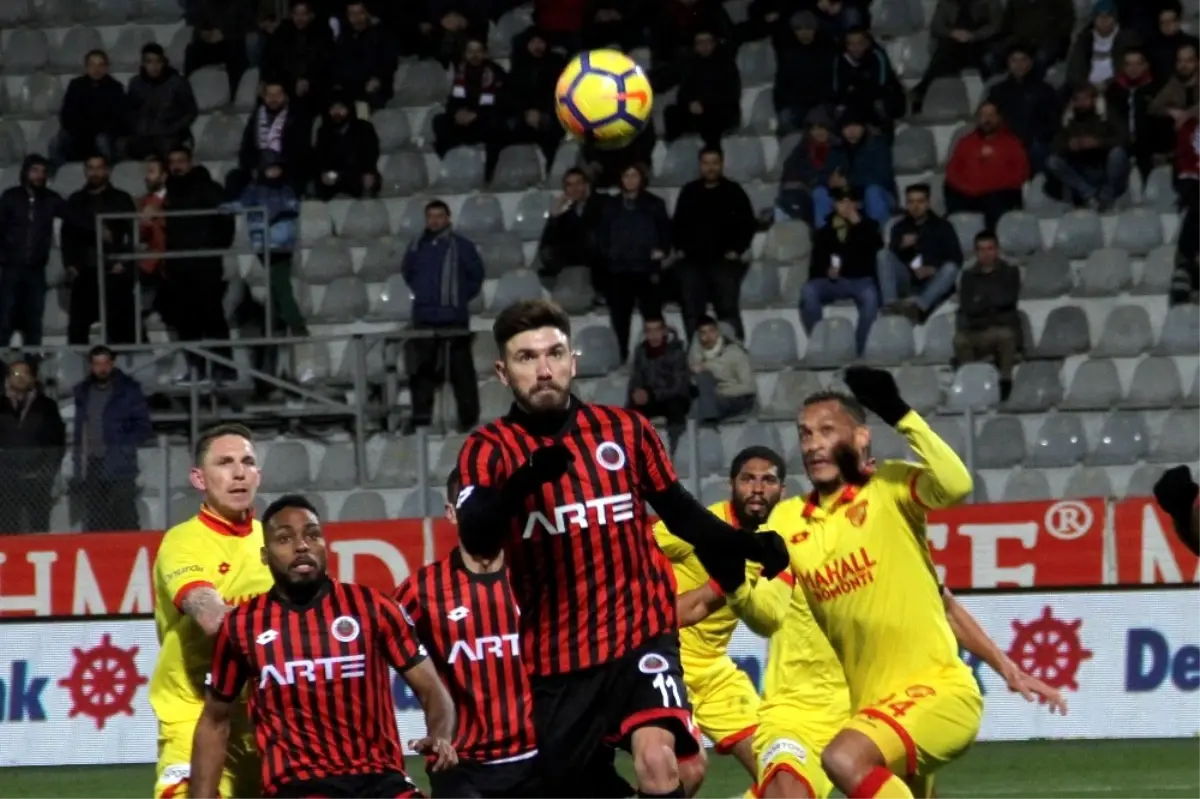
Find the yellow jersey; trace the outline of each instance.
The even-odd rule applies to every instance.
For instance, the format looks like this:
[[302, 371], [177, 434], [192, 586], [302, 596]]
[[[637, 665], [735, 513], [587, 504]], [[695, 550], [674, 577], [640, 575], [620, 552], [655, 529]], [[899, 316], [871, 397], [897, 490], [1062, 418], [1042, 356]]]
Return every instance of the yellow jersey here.
[[896, 425], [922, 463], [883, 461], [865, 485], [822, 497], [810, 496], [795, 528], [775, 527], [788, 543], [793, 574], [819, 624], [842, 663], [854, 710], [878, 701], [904, 679], [938, 670], [962, 670], [969, 679], [969, 670], [959, 657], [957, 644], [946, 617], [940, 586], [926, 540], [926, 511], [955, 505], [970, 495], [972, 476], [952, 449], [914, 412], [910, 412]]
[[236, 524], [226, 521], [205, 506], [197, 515], [167, 531], [160, 544], [153, 568], [156, 630], [160, 649], [149, 691], [150, 702], [160, 723], [194, 721], [199, 718], [204, 701], [205, 681], [212, 662], [212, 641], [192, 618], [183, 613], [179, 605], [187, 593], [198, 587], [213, 587], [229, 605], [241, 604], [271, 589], [274, 579], [261, 557], [263, 537], [261, 524], [256, 520]]

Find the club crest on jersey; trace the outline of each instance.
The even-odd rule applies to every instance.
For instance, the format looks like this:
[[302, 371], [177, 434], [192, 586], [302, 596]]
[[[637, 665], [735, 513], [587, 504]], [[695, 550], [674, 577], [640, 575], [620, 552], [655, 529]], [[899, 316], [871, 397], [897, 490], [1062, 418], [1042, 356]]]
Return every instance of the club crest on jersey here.
[[848, 507], [846, 511], [846, 517], [854, 527], [861, 527], [866, 522], [868, 502], [864, 500]]
[[639, 660], [638, 667], [641, 672], [645, 674], [658, 674], [668, 671], [670, 667], [666, 659], [662, 656], [656, 653], [648, 653]]
[[611, 442], [603, 442], [597, 446], [594, 455], [596, 462], [603, 468], [609, 471], [617, 471], [625, 467], [627, 460], [625, 452], [618, 444]]
[[359, 623], [355, 618], [348, 616], [342, 616], [335, 619], [331, 626], [331, 633], [334, 638], [340, 642], [347, 643], [354, 641], [360, 635], [360, 627]]

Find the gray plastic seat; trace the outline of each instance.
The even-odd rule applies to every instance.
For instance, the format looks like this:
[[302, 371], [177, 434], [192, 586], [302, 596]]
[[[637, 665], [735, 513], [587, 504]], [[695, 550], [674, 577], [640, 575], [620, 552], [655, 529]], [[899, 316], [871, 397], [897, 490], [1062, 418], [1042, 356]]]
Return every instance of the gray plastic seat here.
[[1166, 357], [1148, 357], [1139, 361], [1132, 377], [1128, 394], [1121, 403], [1121, 407], [1133, 409], [1156, 409], [1169, 408], [1178, 402], [1183, 396], [1180, 374], [1173, 359]]
[[1131, 293], [1138, 295], [1165, 295], [1169, 293], [1175, 269], [1176, 246], [1163, 244], [1157, 247], [1148, 253], [1143, 262], [1143, 267], [1141, 276], [1137, 283], [1130, 289]]
[[[910, 460], [913, 456], [907, 442], [901, 435], [888, 425], [876, 422], [869, 425], [871, 455], [877, 460]], [[802, 470], [803, 466], [802, 460], [798, 459], [797, 467]], [[802, 453], [798, 449], [798, 455]]]
[[760, 91], [754, 98], [752, 102], [749, 115], [744, 121], [743, 128], [746, 132], [753, 135], [768, 136], [773, 135], [776, 131], [777, 120], [771, 91]]
[[[336, 442], [326, 446], [318, 461], [314, 486], [321, 490], [345, 490], [354, 488], [358, 485], [357, 464], [354, 444], [350, 442]], [[362, 481], [366, 480], [365, 474]]]
[[486, 277], [496, 278], [525, 267], [523, 247], [519, 237], [512, 233], [500, 233], [479, 238], [475, 243], [484, 265]]
[[1163, 243], [1163, 232], [1160, 217], [1157, 211], [1139, 208], [1123, 210], [1118, 216], [1111, 246], [1126, 251], [1131, 257], [1140, 257], [1144, 256]]
[[1035, 350], [1035, 356], [1043, 358], [1062, 358], [1072, 355], [1086, 353], [1090, 348], [1090, 333], [1087, 319], [1082, 307], [1070, 305], [1053, 308], [1047, 316], [1042, 335]]
[[613, 374], [600, 379], [593, 388], [589, 399], [592, 403], [616, 407], [625, 407], [628, 403], [628, 380], [623, 375]]
[[1115, 364], [1109, 360], [1087, 360], [1080, 364], [1074, 375], [1062, 405], [1063, 409], [1076, 410], [1105, 410], [1115, 406], [1122, 398], [1121, 385]]
[[1153, 487], [1166, 469], [1161, 465], [1147, 463], [1139, 466], [1134, 470], [1125, 487], [1124, 496], [1130, 498], [1153, 497]]
[[260, 74], [258, 68], [251, 68], [242, 74], [232, 100], [232, 107], [236, 112], [247, 113], [254, 111], [259, 99]]
[[[459, 455], [466, 440], [466, 435], [454, 433], [446, 435], [443, 440], [435, 462], [431, 460], [429, 464], [430, 469], [429, 474], [439, 478], [450, 473], [457, 464]], [[434, 421], [442, 417], [434, 411]]]
[[1063, 202], [1050, 197], [1046, 192], [1046, 177], [1044, 173], [1037, 173], [1026, 186], [1023, 196], [1025, 211], [1039, 218], [1048, 219], [1056, 219], [1071, 210], [1071, 206]]
[[544, 290], [537, 276], [533, 271], [526, 269], [519, 269], [505, 274], [498, 280], [492, 300], [488, 306], [489, 312], [496, 312], [519, 300], [539, 299], [544, 296]]
[[970, 107], [966, 87], [963, 81], [957, 77], [944, 77], [933, 80], [925, 97], [920, 117], [923, 121], [940, 124], [958, 121], [970, 115]]
[[500, 153], [491, 186], [494, 191], [522, 191], [540, 184], [543, 177], [541, 156], [536, 146], [527, 144], [520, 144], [507, 146]]
[[753, 368], [760, 370], [777, 370], [793, 365], [799, 361], [795, 330], [791, 323], [784, 319], [774, 318], [761, 321], [751, 331], [747, 348]]
[[778, 430], [775, 425], [750, 422], [743, 424], [737, 442], [736, 449], [737, 453], [751, 446], [765, 446], [779, 454], [784, 455], [782, 439]]
[[[31, 0], [8, 0], [10, 1], [0, 5], [0, 28], [7, 29], [20, 27], [29, 22], [33, 14], [31, 6]], [[55, 527], [51, 529], [61, 529]]]
[[309, 487], [312, 483], [310, 459], [307, 448], [301, 443], [294, 441], [284, 441], [270, 444], [263, 462], [261, 490], [265, 492], [277, 492], [292, 491]]
[[84, 0], [81, 17], [91, 23], [98, 25], [122, 25], [134, 17], [136, 10], [134, 0]]
[[367, 283], [382, 283], [395, 273], [402, 262], [406, 248], [397, 240], [389, 235], [383, 235], [367, 243], [359, 267], [356, 273], [359, 279]]
[[484, 420], [494, 419], [504, 415], [508, 412], [512, 404], [513, 399], [511, 391], [497, 380], [488, 380], [479, 388], [480, 418]]
[[413, 195], [426, 189], [429, 185], [430, 181], [424, 157], [418, 152], [403, 150], [380, 159], [384, 162], [381, 168], [381, 194], [385, 196], [394, 196], [403, 197]]
[[1005, 483], [1002, 496], [1002, 501], [1009, 502], [1043, 501], [1051, 498], [1051, 491], [1048, 480], [1043, 472], [1030, 469], [1017, 469], [1010, 473]]
[[365, 285], [357, 277], [338, 277], [327, 285], [315, 319], [327, 323], [348, 323], [358, 321], [365, 316], [369, 308], [369, 301]]
[[863, 355], [863, 362], [874, 365], [897, 365], [915, 358], [915, 348], [912, 322], [906, 317], [898, 315], [886, 315], [876, 318], [869, 332]]
[[968, 363], [961, 366], [957, 371], [947, 395], [946, 405], [949, 410], [961, 412], [970, 409], [977, 411], [995, 407], [999, 404], [999, 375], [995, 367], [989, 363]]
[[497, 349], [492, 338], [485, 335], [477, 335], [472, 337], [472, 364], [477, 375], [488, 376], [494, 373], [494, 365], [497, 358]]
[[780, 294], [779, 271], [775, 267], [753, 264], [747, 271], [741, 285], [740, 304], [743, 309], [751, 309], [768, 307], [777, 303]]
[[763, 177], [767, 170], [765, 156], [762, 145], [758, 138], [733, 136], [722, 141], [722, 148], [724, 153], [725, 173], [730, 179], [743, 183], [755, 181]]
[[1071, 292], [1073, 285], [1072, 271], [1069, 260], [1060, 253], [1040, 251], [1030, 257], [1023, 274], [1021, 298], [1030, 299], [1047, 299], [1056, 298]]
[[412, 137], [411, 127], [408, 120], [408, 114], [403, 110], [391, 108], [383, 108], [373, 113], [370, 120], [379, 138], [381, 152], [387, 153], [399, 150], [410, 144]]
[[449, 150], [441, 160], [437, 177], [434, 182], [434, 186], [437, 191], [451, 193], [464, 193], [481, 188], [484, 184], [484, 171], [485, 165], [483, 148], [476, 146], [460, 146]]
[[976, 235], [984, 230], [985, 226], [983, 214], [958, 212], [949, 215], [948, 220], [954, 228], [961, 247], [964, 253], [971, 253], [974, 249], [974, 240]]
[[510, 230], [521, 237], [522, 241], [539, 241], [554, 202], [554, 196], [551, 192], [541, 191], [531, 191], [522, 195], [517, 204]]
[[18, 165], [22, 163], [26, 150], [23, 133], [19, 124], [14, 120], [2, 120], [0, 124], [0, 164], [11, 165]]
[[1132, 282], [1132, 267], [1127, 252], [1113, 248], [1101, 248], [1087, 254], [1085, 263], [1078, 277], [1078, 282], [1073, 292], [1073, 296], [1088, 297], [1106, 297], [1115, 296], [1125, 290]]
[[489, 53], [492, 58], [508, 57], [511, 53], [513, 39], [532, 24], [533, 20], [528, 7], [518, 7], [506, 12], [499, 17], [491, 28], [488, 40], [488, 47]]
[[458, 232], [469, 238], [473, 238], [502, 233], [504, 229], [503, 211], [497, 198], [490, 194], [480, 194], [467, 197], [455, 219], [455, 227]]
[[346, 497], [337, 515], [337, 520], [342, 522], [375, 521], [389, 517], [385, 501], [382, 495], [374, 491], [356, 491]]
[[1005, 404], [1005, 408], [1014, 412], [1029, 412], [1044, 411], [1062, 402], [1064, 393], [1060, 373], [1061, 365], [1056, 361], [1028, 361], [1019, 365], [1014, 375], [1012, 392]]
[[808, 396], [824, 389], [816, 373], [806, 370], [795, 371], [788, 369], [778, 373], [775, 387], [766, 404], [760, 409], [759, 417], [765, 419], [794, 421], [801, 402]]
[[1105, 319], [1099, 341], [1091, 353], [1092, 357], [1116, 358], [1135, 357], [1150, 349], [1153, 344], [1153, 335], [1149, 314], [1143, 306], [1135, 305], [1121, 305], [1111, 310]]
[[1016, 210], [1005, 213], [997, 223], [997, 237], [1000, 248], [1003, 253], [1015, 256], [1026, 256], [1039, 252], [1042, 248], [1042, 238], [1039, 221], [1035, 215], [1023, 211]]
[[1054, 236], [1053, 248], [1070, 258], [1077, 259], [1085, 258], [1094, 251], [1105, 247], [1100, 217], [1094, 212], [1087, 210], [1073, 210], [1063, 215], [1059, 221]]
[[1068, 467], [1080, 462], [1088, 453], [1088, 443], [1081, 419], [1078, 415], [1069, 413], [1059, 413], [1046, 417], [1034, 437], [1026, 455], [1025, 462], [1028, 467], [1043, 468]]
[[1088, 465], [1099, 466], [1133, 464], [1145, 458], [1149, 450], [1150, 438], [1143, 417], [1135, 411], [1115, 411], [1107, 416], [1092, 451], [1085, 460]]
[[342, 237], [357, 243], [363, 243], [373, 241], [389, 234], [390, 224], [387, 209], [381, 200], [356, 200], [350, 203], [346, 216], [338, 233]]
[[776, 68], [775, 52], [767, 41], [753, 41], [740, 47], [737, 56], [737, 64], [743, 86], [751, 86], [772, 82], [775, 76]]
[[353, 277], [353, 262], [351, 254], [346, 245], [335, 239], [328, 239], [304, 251], [300, 260], [299, 276], [307, 283], [322, 285], [330, 283], [334, 280]]
[[426, 489], [424, 495], [418, 490], [411, 491], [403, 500], [397, 517], [404, 519], [437, 518], [442, 516], [446, 499], [440, 492], [432, 489]]
[[872, 29], [874, 35], [891, 39], [913, 33], [916, 29], [910, 11], [906, 3], [900, 2], [880, 4], [878, 8], [873, 8], [871, 17]]
[[41, 29], [31, 28], [16, 28], [11, 31], [4, 50], [3, 70], [6, 75], [23, 75], [36, 72], [46, 66], [49, 56], [49, 42], [45, 34]]
[[412, 296], [411, 291], [400, 274], [394, 274], [387, 279], [376, 306], [369, 314], [370, 319], [378, 321], [389, 321], [404, 322], [411, 319], [412, 309]]
[[1154, 210], [1166, 212], [1174, 212], [1176, 208], [1177, 198], [1171, 166], [1163, 165], [1154, 168], [1148, 177], [1143, 192], [1143, 201]]
[[435, 60], [422, 60], [415, 63], [409, 64], [405, 79], [390, 104], [400, 107], [422, 107], [444, 102], [451, 88], [451, 79], [447, 69]]
[[378, 460], [374, 467], [374, 471], [369, 476], [368, 485], [380, 488], [400, 488], [416, 485], [419, 478], [419, 439], [415, 436], [400, 437], [399, 436], [382, 436], [382, 445]]
[[59, 113], [61, 106], [63, 89], [57, 77], [39, 72], [27, 76], [11, 103], [14, 112], [21, 115], [40, 118]]
[[416, 238], [422, 235], [425, 229], [425, 207], [432, 198], [427, 196], [415, 196], [407, 200], [397, 215], [396, 224], [396, 235], [401, 244], [406, 247]]
[[1200, 370], [1194, 373], [1191, 387], [1183, 401], [1183, 406], [1191, 408], [1200, 407]]
[[546, 182], [556, 188], [560, 186], [566, 171], [580, 164], [581, 153], [579, 142], [572, 140], [568, 140], [561, 145], [556, 152], [554, 160], [549, 169]]
[[935, 169], [937, 165], [937, 155], [936, 146], [932, 131], [928, 127], [911, 125], [900, 128], [897, 132], [892, 148], [894, 169], [900, 175], [919, 174]]
[[1200, 460], [1200, 420], [1195, 412], [1190, 410], [1177, 410], [1170, 413], [1165, 420], [1156, 446], [1148, 459], [1155, 462], [1168, 464], [1193, 463]]
[[1084, 466], [1073, 471], [1068, 476], [1063, 491], [1063, 499], [1078, 499], [1107, 498], [1115, 494], [1110, 477], [1105, 469]]
[[730, 489], [728, 481], [722, 480], [710, 480], [702, 485], [699, 497], [702, 504], [707, 507], [720, 502], [728, 501], [730, 498]]
[[1192, 304], [1180, 304], [1169, 308], [1164, 319], [1159, 341], [1154, 350], [1156, 354], [1169, 355], [1195, 355], [1200, 353], [1200, 306]]
[[965, 451], [965, 440], [962, 425], [958, 419], [947, 417], [935, 417], [930, 423], [931, 428], [942, 438], [951, 449], [960, 453]]
[[903, 365], [894, 375], [901, 394], [912, 408], [920, 413], [930, 413], [942, 403], [942, 394], [937, 375], [931, 367], [919, 365]]
[[202, 113], [210, 112], [228, 105], [231, 101], [229, 94], [230, 89], [227, 75], [223, 67], [203, 67], [195, 72], [188, 78], [194, 93], [198, 109]]
[[290, 371], [293, 379], [299, 384], [307, 386], [319, 384], [328, 380], [332, 372], [332, 367], [328, 343], [318, 340], [295, 344], [291, 347], [292, 367]]
[[333, 224], [329, 211], [329, 207], [323, 202], [309, 200], [301, 202], [299, 221], [299, 242], [301, 247], [311, 246], [333, 235]]
[[1024, 431], [1020, 420], [1013, 416], [999, 416], [987, 420], [983, 425], [976, 439], [975, 448], [975, 464], [976, 468], [995, 469], [1006, 469], [1015, 467], [1024, 461], [1026, 455]]
[[51, 67], [56, 70], [66, 72], [73, 72], [81, 70], [86, 54], [93, 50], [104, 50], [104, 44], [99, 32], [93, 27], [76, 25], [67, 30], [59, 44], [53, 51], [51, 55]]
[[238, 152], [245, 124], [237, 115], [219, 112], [208, 116], [196, 143], [195, 155], [198, 159], [209, 160], [220, 160], [235, 157]]
[[693, 472], [693, 461], [691, 448], [686, 441], [680, 443], [672, 458], [680, 479], [689, 479], [695, 474], [701, 476], [727, 473], [728, 463], [724, 453], [720, 432], [710, 427], [702, 427], [697, 430], [698, 469]]
[[766, 236], [761, 258], [764, 263], [803, 269], [807, 280], [808, 262], [812, 248], [812, 238], [808, 224], [799, 220], [790, 220], [773, 224]]
[[953, 342], [955, 331], [954, 316], [950, 314], [938, 314], [929, 319], [925, 326], [925, 337], [924, 346], [917, 360], [921, 363], [939, 365], [950, 363], [954, 357]]
[[592, 286], [590, 269], [582, 267], [569, 267], [560, 272], [554, 279], [551, 291], [551, 298], [570, 314], [575, 315], [586, 313], [591, 308], [594, 301], [594, 291]]
[[666, 153], [656, 179], [657, 184], [665, 186], [681, 186], [695, 178], [697, 174], [697, 156], [702, 144], [698, 138], [691, 136], [684, 136], [668, 145]]
[[583, 329], [576, 335], [574, 343], [578, 354], [577, 371], [579, 377], [598, 377], [607, 374], [622, 366], [615, 333], [610, 327], [594, 325]]

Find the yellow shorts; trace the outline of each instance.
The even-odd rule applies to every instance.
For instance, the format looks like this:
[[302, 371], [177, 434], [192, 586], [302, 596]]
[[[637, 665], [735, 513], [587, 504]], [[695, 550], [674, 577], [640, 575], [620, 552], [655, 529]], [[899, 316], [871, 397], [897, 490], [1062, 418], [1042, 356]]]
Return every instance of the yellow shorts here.
[[717, 754], [728, 754], [738, 743], [754, 734], [757, 723], [760, 697], [749, 676], [729, 658], [724, 658], [693, 681], [689, 681], [689, 693], [693, 708], [693, 717], [700, 729], [715, 745]]
[[[159, 723], [158, 754], [154, 799], [184, 799], [189, 796], [190, 769], [195, 722]], [[252, 732], [242, 723], [235, 722], [231, 731], [225, 767], [219, 785], [219, 796], [225, 799], [237, 797], [256, 797], [261, 795], [261, 766]]]
[[821, 753], [847, 720], [844, 713], [833, 713], [828, 705], [810, 709], [779, 706], [760, 718], [759, 725], [754, 737], [754, 751], [757, 763], [756, 791], [759, 796], [774, 776], [781, 772], [790, 773], [808, 786], [810, 794], [818, 799], [829, 797], [834, 787], [822, 768]]
[[961, 756], [975, 740], [980, 728], [983, 710], [983, 700], [977, 684], [969, 673], [946, 669], [904, 680], [879, 700], [860, 710], [845, 726], [867, 735], [883, 753], [893, 771], [909, 780], [918, 796], [928, 792], [930, 785], [922, 785], [937, 769]]

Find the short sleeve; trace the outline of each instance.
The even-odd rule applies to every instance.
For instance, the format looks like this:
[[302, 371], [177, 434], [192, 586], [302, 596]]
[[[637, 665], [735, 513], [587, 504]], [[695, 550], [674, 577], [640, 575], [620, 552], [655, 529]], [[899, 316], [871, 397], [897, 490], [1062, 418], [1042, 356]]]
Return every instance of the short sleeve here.
[[658, 521], [653, 528], [653, 534], [657, 544], [670, 563], [675, 564], [680, 564], [693, 554], [694, 550], [692, 546], [670, 532], [663, 521]]
[[477, 431], [468, 436], [460, 451], [457, 463], [461, 476], [463, 489], [459, 496], [459, 503], [463, 502], [469, 495], [471, 488], [496, 486], [503, 482], [504, 462], [499, 444], [492, 439]]
[[240, 694], [249, 674], [249, 669], [237, 643], [233, 625], [236, 618], [241, 618], [236, 611], [227, 615], [215, 638], [211, 671], [208, 678], [208, 691], [216, 698], [226, 702], [233, 702]]
[[634, 413], [630, 416], [638, 427], [637, 437], [640, 441], [640, 462], [642, 471], [639, 477], [641, 491], [650, 494], [658, 494], [664, 492], [679, 480], [669, 456], [657, 432], [641, 414]]
[[198, 587], [215, 587], [219, 558], [214, 556], [211, 549], [204, 546], [203, 542], [181, 530], [175, 533], [170, 532], [163, 538], [155, 560], [154, 575], [157, 596], [167, 599], [178, 608], [188, 592]]
[[393, 596], [402, 612], [415, 625], [423, 615], [423, 610], [416, 584], [415, 575], [410, 575], [396, 590]]
[[379, 635], [389, 664], [397, 671], [402, 673], [416, 666], [427, 658], [427, 651], [418, 638], [414, 620], [408, 615], [406, 610], [396, 601], [381, 595], [379, 601]]

